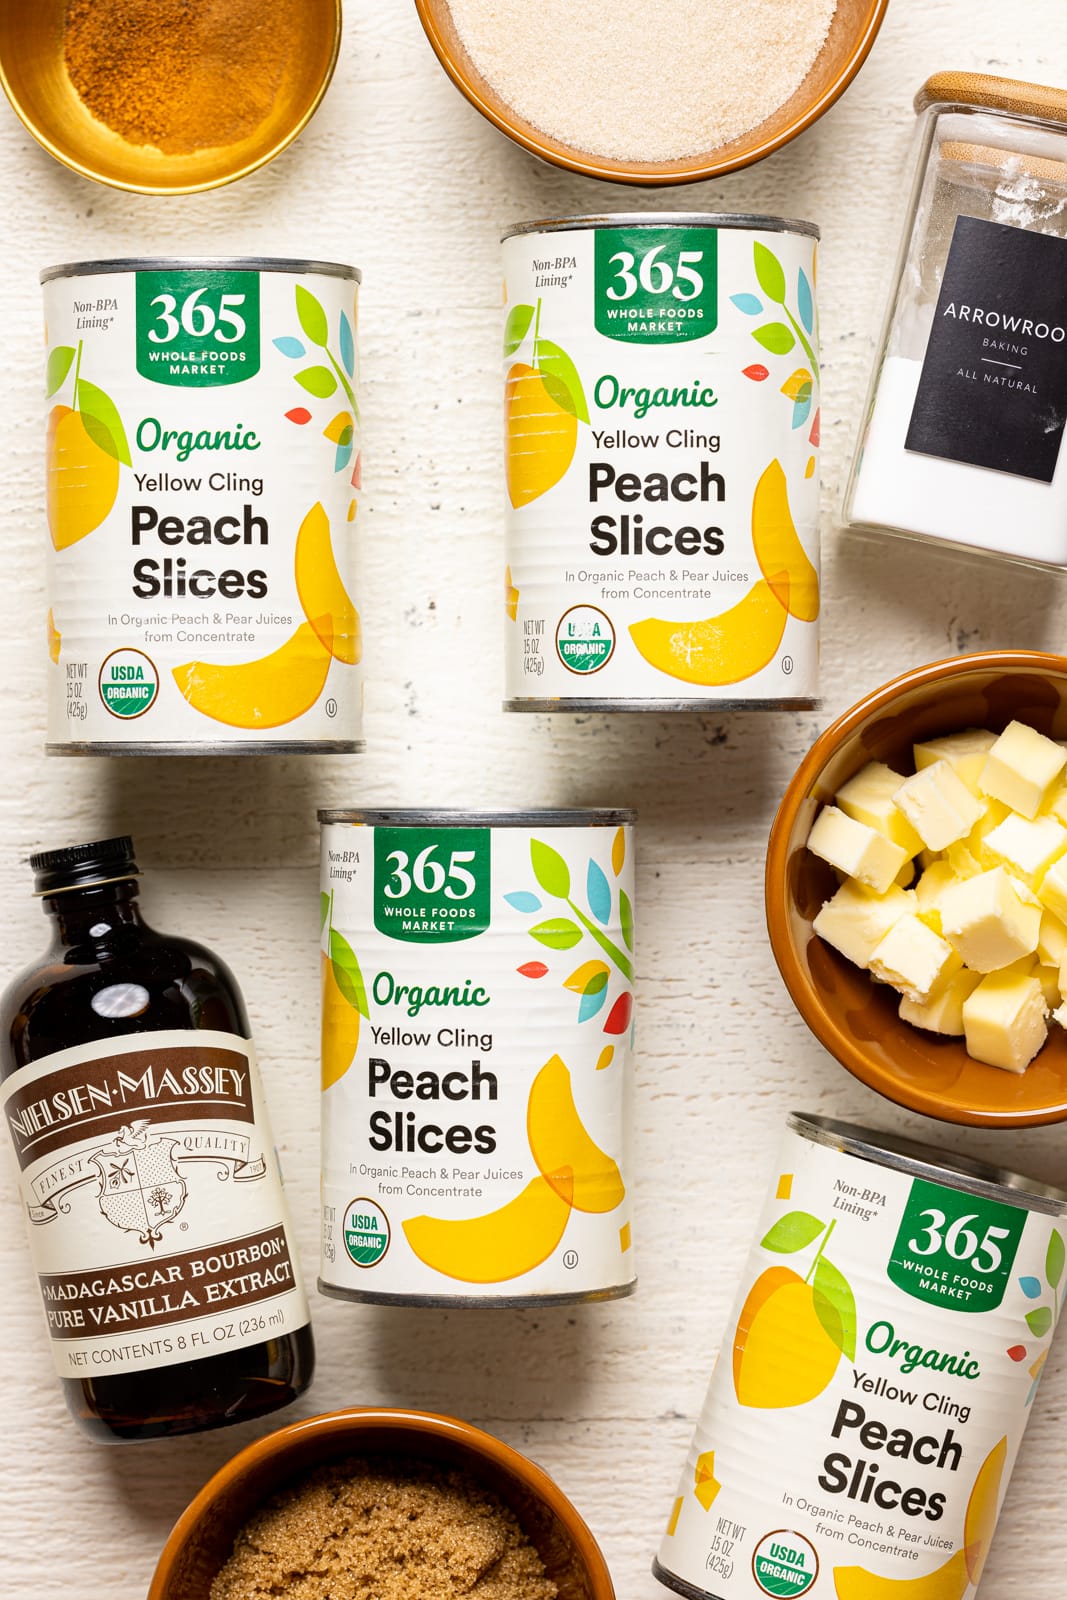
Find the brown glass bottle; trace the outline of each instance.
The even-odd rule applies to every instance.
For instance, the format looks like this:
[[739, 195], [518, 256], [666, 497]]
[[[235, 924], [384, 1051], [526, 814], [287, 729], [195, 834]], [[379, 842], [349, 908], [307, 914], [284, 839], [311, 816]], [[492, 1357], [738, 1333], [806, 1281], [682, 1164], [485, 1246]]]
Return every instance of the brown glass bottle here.
[[[250, 1051], [248, 1021], [239, 991], [225, 964], [203, 946], [153, 931], [140, 917], [132, 840], [120, 838], [34, 856], [35, 887], [54, 923], [55, 941], [42, 962], [17, 977], [0, 1000], [6, 1121], [25, 1177], [32, 1175], [31, 1157], [66, 1138], [72, 1107], [82, 1138], [78, 1167], [58, 1156], [33, 1195], [47, 1194], [52, 1182], [63, 1199], [29, 1207], [35, 1258], [58, 1362], [84, 1359], [76, 1335], [57, 1336], [58, 1318], [128, 1317], [158, 1319], [144, 1334], [84, 1342], [85, 1376], [62, 1376], [67, 1405], [82, 1427], [98, 1440], [134, 1440], [209, 1429], [266, 1414], [293, 1401], [311, 1382], [315, 1352], [294, 1257], [290, 1254], [273, 1148], [257, 1149], [263, 1109], [250, 1071], [200, 1067], [200, 1061], [231, 1061], [248, 1068], [248, 1058], [219, 1046]], [[138, 1265], [139, 1283], [170, 1276], [175, 1283], [122, 1297], [52, 1300], [50, 1294], [98, 1296], [104, 1283], [99, 1259], [84, 1263], [95, 1274], [77, 1272], [68, 1256], [65, 1274], [42, 1271], [42, 1256], [77, 1209], [81, 1227]], [[218, 1268], [240, 1306], [229, 1321], [213, 1302], [204, 1320], [176, 1320], [174, 1305], [183, 1289], [203, 1298]], [[192, 1253], [183, 1208], [195, 1189], [201, 1218], [208, 1217], [218, 1236]], [[73, 1067], [63, 1077], [39, 1065], [58, 1051], [91, 1058], [88, 1088]], [[100, 1361], [133, 1360], [129, 1350], [166, 1350], [162, 1362], [135, 1370], [93, 1370]], [[170, 1136], [167, 1106], [151, 1096], [185, 1093], [200, 1097], [176, 1102], [173, 1116], [186, 1118], [188, 1146]], [[269, 1206], [272, 1193], [277, 1201], [262, 1234], [248, 1231], [249, 1206]], [[229, 1227], [228, 1194], [243, 1208], [244, 1232]], [[178, 1036], [186, 1030], [210, 1030], [214, 1050]], [[267, 1298], [264, 1281], [288, 1274], [290, 1286]], [[126, 1084], [133, 1084], [148, 1104], [125, 1105]], [[240, 1124], [215, 1115], [214, 1090], [226, 1116], [244, 1117]], [[171, 1034], [169, 1051], [151, 1035]], [[120, 1186], [120, 1199], [104, 1193], [111, 1182]], [[228, 1138], [219, 1128], [252, 1130]], [[107, 1144], [91, 1143], [98, 1127]], [[109, 1106], [122, 1099], [118, 1121]]]

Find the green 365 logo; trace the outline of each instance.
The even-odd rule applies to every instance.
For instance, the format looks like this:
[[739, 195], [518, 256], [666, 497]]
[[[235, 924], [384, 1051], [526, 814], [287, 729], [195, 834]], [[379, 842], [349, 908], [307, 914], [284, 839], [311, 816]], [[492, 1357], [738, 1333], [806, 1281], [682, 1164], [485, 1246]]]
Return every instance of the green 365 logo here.
[[489, 925], [491, 902], [490, 830], [483, 828], [420, 829], [379, 827], [375, 831], [375, 891], [374, 918], [376, 928], [391, 938], [412, 943], [451, 943], [476, 936]]
[[895, 1285], [916, 1299], [938, 1303], [960, 1312], [983, 1312], [997, 1308], [1002, 1302], [1028, 1214], [1020, 1208], [916, 1179], [912, 1187], [888, 1264], [888, 1276]]
[[215, 387], [236, 384], [256, 375], [260, 366], [260, 284], [258, 272], [220, 271], [207, 273], [183, 270], [136, 273], [137, 338], [136, 359], [138, 373], [153, 382], [181, 388]]
[[595, 242], [595, 326], [602, 335], [627, 343], [673, 343], [704, 337], [717, 327], [717, 234], [714, 228], [642, 228], [596, 229]]

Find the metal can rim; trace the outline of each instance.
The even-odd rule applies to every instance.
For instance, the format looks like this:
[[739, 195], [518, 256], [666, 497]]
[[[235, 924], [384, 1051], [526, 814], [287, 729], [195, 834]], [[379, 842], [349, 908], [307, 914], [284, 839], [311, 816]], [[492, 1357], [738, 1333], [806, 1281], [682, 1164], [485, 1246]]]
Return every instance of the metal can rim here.
[[637, 823], [637, 811], [631, 808], [518, 809], [514, 810], [468, 810], [460, 807], [420, 808], [356, 808], [320, 809], [317, 813], [318, 822], [324, 826], [333, 823], [355, 823], [363, 825], [403, 827], [436, 826], [447, 827], [462, 826], [512, 828], [527, 826], [550, 827], [579, 826], [622, 826]]
[[346, 264], [293, 258], [222, 256], [161, 256], [153, 258], [136, 257], [62, 263], [42, 269], [38, 278], [42, 285], [57, 279], [118, 273], [134, 273], [142, 271], [235, 271], [239, 270], [299, 274], [315, 274], [336, 277], [362, 283], [362, 270]]
[[909, 1138], [814, 1114], [790, 1113], [787, 1126], [809, 1141], [912, 1176], [919, 1176], [949, 1188], [1000, 1201], [1036, 1213], [1057, 1216], [1067, 1214], [1067, 1192], [983, 1160]]
[[761, 214], [704, 212], [623, 213], [619, 212], [547, 219], [511, 225], [501, 236], [501, 244], [514, 237], [532, 233], [588, 230], [628, 227], [706, 227], [758, 231], [793, 233], [819, 239], [821, 235], [819, 224], [807, 221]]

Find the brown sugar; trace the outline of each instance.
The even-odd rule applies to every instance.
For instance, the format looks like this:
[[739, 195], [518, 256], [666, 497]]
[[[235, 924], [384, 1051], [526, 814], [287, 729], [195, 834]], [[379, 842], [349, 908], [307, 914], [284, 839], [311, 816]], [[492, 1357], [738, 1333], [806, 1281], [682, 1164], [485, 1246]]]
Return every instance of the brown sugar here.
[[129, 143], [154, 146], [171, 155], [234, 143], [252, 134], [270, 112], [300, 37], [302, 7], [285, 0], [67, 0], [64, 29], [64, 58], [70, 81], [90, 112]]
[[229, 1559], [213, 1582], [210, 1600], [480, 1600], [556, 1600], [558, 1590], [512, 1511], [494, 1494], [464, 1472], [422, 1463], [393, 1460], [381, 1465], [350, 1458], [319, 1469], [273, 1499], [241, 1529]]

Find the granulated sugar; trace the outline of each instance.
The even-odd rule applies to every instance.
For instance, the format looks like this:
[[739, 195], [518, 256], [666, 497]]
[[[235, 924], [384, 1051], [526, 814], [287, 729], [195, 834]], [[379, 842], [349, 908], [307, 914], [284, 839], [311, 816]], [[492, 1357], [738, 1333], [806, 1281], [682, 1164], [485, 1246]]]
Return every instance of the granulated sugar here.
[[838, 0], [450, 0], [455, 25], [476, 68], [511, 106], [541, 131], [579, 150], [616, 159], [666, 161], [710, 150], [755, 127], [789, 99], [807, 75], [827, 35]]
[[269, 1502], [238, 1533], [233, 1552], [211, 1586], [211, 1600], [436, 1600], [554, 1600], [559, 1592], [513, 1513], [491, 1492], [465, 1473], [413, 1462], [393, 1461], [376, 1465], [351, 1458], [319, 1469]]

